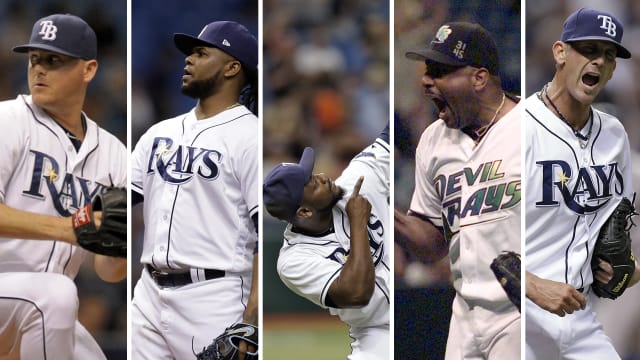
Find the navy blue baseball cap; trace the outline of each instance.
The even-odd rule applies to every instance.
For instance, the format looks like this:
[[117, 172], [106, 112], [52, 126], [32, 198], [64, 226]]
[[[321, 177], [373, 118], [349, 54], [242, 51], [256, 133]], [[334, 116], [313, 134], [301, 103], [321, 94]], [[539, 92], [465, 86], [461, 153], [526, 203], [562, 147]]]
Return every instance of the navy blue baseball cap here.
[[445, 24], [440, 27], [433, 38], [427, 45], [425, 49], [406, 52], [405, 56], [410, 59], [420, 61], [430, 60], [430, 61], [451, 66], [469, 66], [486, 68], [492, 75], [499, 75], [499, 63], [497, 47], [495, 42], [487, 30], [479, 24], [475, 23], [459, 21], [461, 22], [450, 22]]
[[230, 55], [242, 63], [246, 68], [252, 72], [256, 72], [258, 63], [258, 44], [256, 39], [245, 26], [233, 21], [216, 21], [205, 26], [197, 37], [186, 34], [178, 33], [174, 34], [174, 43], [180, 51], [186, 55], [191, 55], [194, 47], [198, 46], [213, 47], [217, 48]]
[[95, 33], [91, 27], [83, 20], [75, 15], [67, 14], [53, 14], [40, 19], [34, 24], [29, 43], [14, 47], [12, 50], [19, 53], [25, 53], [32, 49], [40, 49], [54, 52], [69, 56], [86, 60], [96, 59], [97, 55], [97, 41]]
[[275, 167], [266, 175], [263, 186], [263, 200], [267, 210], [271, 215], [279, 219], [291, 222], [301, 204], [305, 186], [311, 178], [315, 162], [315, 153], [312, 148], [306, 147], [298, 163], [281, 163]]
[[630, 58], [632, 54], [621, 44], [623, 33], [623, 25], [615, 17], [608, 13], [597, 10], [585, 8], [581, 8], [569, 16], [564, 23], [561, 37], [561, 41], [566, 42], [589, 40], [598, 40], [611, 42], [617, 46], [617, 57], [624, 58]]

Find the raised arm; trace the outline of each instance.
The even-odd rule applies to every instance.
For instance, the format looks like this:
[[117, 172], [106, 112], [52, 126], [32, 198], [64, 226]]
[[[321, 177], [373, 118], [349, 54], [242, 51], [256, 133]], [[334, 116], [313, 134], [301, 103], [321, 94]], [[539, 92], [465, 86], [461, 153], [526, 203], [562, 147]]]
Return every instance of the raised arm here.
[[367, 226], [371, 210], [371, 205], [368, 200], [359, 194], [364, 177], [360, 177], [356, 183], [346, 206], [346, 210], [350, 224], [350, 253], [339, 275], [331, 285], [328, 291], [327, 305], [340, 308], [362, 307], [367, 305], [373, 293], [375, 282], [375, 271], [369, 245]]

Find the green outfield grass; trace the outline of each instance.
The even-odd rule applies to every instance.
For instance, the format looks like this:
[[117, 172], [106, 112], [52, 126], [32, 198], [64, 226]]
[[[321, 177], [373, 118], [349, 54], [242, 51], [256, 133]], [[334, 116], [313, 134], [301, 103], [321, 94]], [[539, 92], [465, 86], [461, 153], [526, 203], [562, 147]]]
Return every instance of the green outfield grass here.
[[273, 316], [265, 317], [264, 322], [263, 349], [264, 360], [326, 360], [345, 359], [351, 351], [349, 344], [353, 341], [348, 335], [348, 327], [334, 317], [297, 315], [288, 315], [286, 316]]

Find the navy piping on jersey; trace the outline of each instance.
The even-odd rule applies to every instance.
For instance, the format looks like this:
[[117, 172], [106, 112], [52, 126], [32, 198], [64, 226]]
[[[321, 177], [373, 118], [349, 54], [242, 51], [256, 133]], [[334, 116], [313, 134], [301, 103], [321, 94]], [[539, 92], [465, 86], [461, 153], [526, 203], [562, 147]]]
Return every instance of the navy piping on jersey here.
[[383, 289], [381, 285], [376, 281], [375, 280], [375, 284], [377, 288], [379, 288], [382, 293], [386, 299], [387, 303], [390, 304], [390, 299], [389, 294], [386, 293]]
[[52, 247], [51, 249], [47, 263], [47, 264], [44, 271], [47, 272], [48, 272], [50, 263], [52, 259], [53, 254], [55, 251], [56, 246], [57, 242], [58, 241], [53, 241]]
[[[98, 149], [99, 145], [99, 128], [96, 128], [96, 139], [97, 139], [95, 147], [88, 152], [83, 161], [83, 164], [81, 170], [81, 175], [84, 176], [84, 169], [87, 163], [88, 158], [92, 155], [92, 153]], [[91, 199], [88, 200], [91, 201]]]
[[259, 207], [258, 206], [258, 205], [256, 205], [250, 209], [248, 213], [250, 214]]
[[144, 191], [142, 187], [138, 186], [137, 184], [131, 183], [131, 186], [134, 187], [140, 191], [137, 191], [139, 194], [143, 196]]
[[[598, 125], [599, 125], [597, 132], [595, 134], [591, 147], [591, 157], [592, 163], [596, 164], [595, 163], [594, 154], [594, 149], [595, 143], [601, 133], [602, 129], [602, 121], [600, 117], [599, 113], [598, 113], [594, 111], [593, 113], [597, 115], [599, 121]], [[592, 119], [592, 121], [595, 121], [595, 115]]]
[[573, 227], [572, 237], [570, 242], [567, 247], [565, 253], [565, 283], [569, 284], [568, 275], [568, 263], [569, 251], [575, 239], [576, 234], [576, 230], [580, 217], [578, 216], [575, 223]]
[[388, 152], [390, 153], [388, 146], [382, 139], [378, 138], [379, 139], [376, 139], [375, 143], [379, 145]]
[[73, 245], [69, 244], [66, 245], [68, 245], [69, 253], [67, 260], [64, 265], [62, 273], [65, 274], [67, 269], [68, 264], [69, 264], [72, 257], [73, 251]]
[[[244, 278], [241, 276], [239, 276], [241, 282], [240, 283], [240, 290], [241, 296], [240, 301], [246, 311], [247, 304], [245, 304], [243, 300], [244, 298]], [[248, 302], [248, 298], [247, 296], [247, 300]]]
[[48, 359], [47, 358], [46, 347], [46, 330], [44, 320], [44, 314], [42, 310], [40, 309], [36, 303], [28, 299], [13, 297], [0, 297], [0, 299], [9, 300], [14, 300], [23, 301], [29, 303], [39, 312], [41, 320], [42, 326], [42, 341], [44, 360]]
[[[24, 101], [26, 107], [30, 110], [35, 121], [53, 133], [53, 135], [57, 138], [59, 142], [61, 147], [64, 149], [64, 145], [56, 133], [48, 126], [39, 120], [32, 108], [27, 104], [26, 99], [25, 101], [23, 97], [23, 103]], [[65, 150], [65, 169], [69, 168], [68, 167], [68, 158]]]
[[[169, 256], [171, 240], [171, 230], [173, 222], [173, 217], [177, 200], [178, 195], [181, 185], [176, 185], [176, 192], [172, 206], [169, 229], [168, 230], [167, 242], [166, 263], [169, 269], [173, 269], [169, 263]], [[246, 113], [237, 117], [222, 123], [215, 124], [211, 126], [201, 130], [194, 138], [191, 144], [192, 147], [197, 138], [204, 132], [208, 130], [222, 125], [227, 124], [240, 118], [245, 116], [250, 115], [250, 113]], [[185, 129], [185, 121], [188, 115], [185, 115], [182, 120], [182, 135], [184, 135]]]
[[[23, 97], [21, 97], [25, 105], [31, 113], [34, 120], [39, 124], [51, 132], [56, 138], [60, 142], [60, 146], [64, 148], [64, 146], [61, 141], [57, 134], [48, 126], [38, 119], [33, 109], [29, 105]], [[55, 251], [57, 241], [54, 240], [52, 246], [47, 263], [45, 270], [46, 273], [49, 269], [50, 263], [52, 259], [53, 254]], [[65, 150], [65, 169], [68, 169], [68, 157]]]
[[179, 184], [176, 188], [173, 204], [172, 203], [171, 217], [169, 225], [167, 240], [166, 265], [167, 264], [168, 269], [172, 269], [172, 268], [169, 262], [169, 256], [171, 240], [171, 230], [173, 222], [173, 216], [178, 195], [178, 193], [180, 189], [180, 185]]
[[547, 127], [535, 116], [528, 110], [530, 109], [525, 109], [525, 110], [535, 121], [552, 135], [556, 137], [561, 141], [566, 144], [571, 151], [574, 157], [574, 159], [576, 163], [576, 167], [579, 167], [579, 164], [577, 156], [572, 146], [567, 142], [560, 136]]
[[[335, 281], [334, 278], [336, 278], [336, 274], [337, 274], [342, 271], [343, 267], [342, 265], [341, 267], [334, 272], [329, 278], [327, 282], [324, 285], [322, 290], [321, 291], [321, 301], [325, 306], [329, 306], [327, 302], [329, 295], [328, 293], [329, 289], [329, 282]], [[331, 305], [335, 305], [330, 307], [338, 308], [336, 304], [331, 299]]]

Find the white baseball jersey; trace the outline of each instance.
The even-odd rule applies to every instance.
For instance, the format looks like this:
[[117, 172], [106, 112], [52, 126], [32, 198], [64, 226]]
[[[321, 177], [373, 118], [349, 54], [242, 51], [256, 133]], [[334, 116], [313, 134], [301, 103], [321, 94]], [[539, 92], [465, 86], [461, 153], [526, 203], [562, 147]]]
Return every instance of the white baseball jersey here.
[[535, 93], [526, 100], [526, 146], [525, 165], [527, 170], [526, 197], [526, 270], [542, 278], [568, 284], [582, 291], [587, 298], [587, 308], [561, 317], [546, 311], [527, 299], [527, 358], [546, 359], [552, 357], [614, 359], [619, 358], [596, 318], [591, 305], [594, 297], [589, 286], [593, 281], [591, 262], [594, 246], [600, 229], [623, 197], [633, 198], [629, 145], [627, 135], [622, 125], [615, 117], [592, 108], [592, 115], [582, 132], [591, 127], [591, 134], [587, 142], [580, 140], [570, 127], [549, 110]]
[[504, 303], [509, 301], [506, 295], [489, 266], [491, 262], [501, 251], [510, 250], [520, 253], [520, 209], [521, 191], [520, 140], [521, 105], [517, 105], [496, 123], [478, 143], [459, 130], [448, 128], [441, 119], [428, 126], [422, 135], [416, 151], [415, 189], [410, 206], [412, 212], [425, 216], [436, 226], [444, 228], [445, 237], [448, 242], [454, 286], [458, 294], [468, 301], [485, 301]]
[[[94, 196], [107, 186], [126, 187], [126, 148], [117, 138], [97, 126], [95, 122], [86, 117], [86, 134], [79, 151], [75, 149], [62, 127], [43, 111], [34, 105], [30, 96], [21, 95], [14, 100], [0, 102], [0, 129], [4, 138], [0, 144], [0, 151], [4, 159], [0, 164], [0, 201], [12, 208], [53, 216], [70, 216], [79, 208], [89, 203]], [[58, 241], [43, 241], [0, 238], [0, 252], [2, 256], [0, 263], [0, 272], [52, 272], [64, 274], [71, 278], [75, 277], [86, 253], [82, 248]]]
[[552, 113], [537, 96], [533, 95], [526, 100], [526, 161], [527, 176], [526, 191], [526, 269], [542, 278], [569, 284], [578, 289], [588, 287], [593, 281], [590, 263], [594, 247], [600, 228], [612, 213], [623, 196], [632, 199], [633, 195], [628, 138], [623, 126], [615, 117], [594, 109], [592, 119], [593, 124], [591, 136], [585, 148], [581, 148], [581, 142], [574, 134], [571, 128]]
[[243, 272], [252, 270], [253, 252], [258, 239], [251, 217], [258, 212], [258, 140], [259, 136], [258, 119], [245, 106], [236, 106], [207, 119], [197, 120], [193, 110], [183, 115], [155, 124], [141, 137], [132, 154], [132, 189], [144, 196], [144, 217], [145, 225], [144, 242], [141, 262], [162, 270], [218, 269], [233, 272]]
[[[306, 298], [322, 308], [328, 308], [331, 314], [339, 316], [341, 320], [351, 326], [351, 336], [364, 343], [369, 343], [361, 328], [373, 328], [384, 335], [375, 334], [377, 345], [385, 348], [369, 354], [369, 359], [375, 359], [377, 355], [386, 359], [388, 355], [384, 351], [388, 346], [389, 306], [390, 302], [389, 283], [390, 276], [389, 259], [391, 228], [389, 224], [389, 145], [381, 139], [377, 139], [373, 144], [366, 148], [352, 160], [335, 183], [346, 191], [345, 195], [333, 209], [334, 232], [320, 237], [314, 237], [292, 232], [290, 223], [284, 233], [284, 242], [279, 255], [277, 267], [278, 273], [284, 284], [297, 294]], [[326, 305], [327, 292], [333, 281], [339, 276], [350, 250], [350, 229], [345, 207], [352, 190], [360, 176], [365, 176], [359, 193], [371, 203], [371, 214], [368, 226], [370, 248], [375, 268], [375, 289], [368, 305], [361, 308], [332, 308]], [[362, 349], [364, 352], [372, 350]]]
[[[14, 100], [0, 102], [0, 130], [4, 137], [0, 145], [0, 152], [5, 158], [0, 164], [0, 201], [12, 208], [52, 216], [67, 217], [86, 204], [106, 186], [126, 187], [126, 148], [117, 138], [100, 128], [86, 116], [86, 135], [78, 152], [61, 126], [33, 103], [30, 96], [20, 95]], [[78, 302], [77, 291], [73, 281], [87, 252], [83, 249], [64, 242], [0, 238], [0, 340], [0, 357], [8, 353], [24, 358], [104, 359], [104, 355], [95, 341], [77, 320]]]
[[518, 358], [520, 353], [520, 315], [509, 299], [490, 268], [490, 262], [503, 251], [514, 251], [520, 253], [521, 191], [520, 143], [521, 115], [522, 106], [518, 104], [487, 131], [485, 135], [478, 143], [460, 130], [448, 128], [442, 120], [438, 120], [429, 126], [422, 135], [416, 151], [415, 189], [409, 209], [442, 229], [448, 245], [454, 287], [457, 293], [454, 302], [445, 359], [471, 359], [480, 358], [495, 359]]

